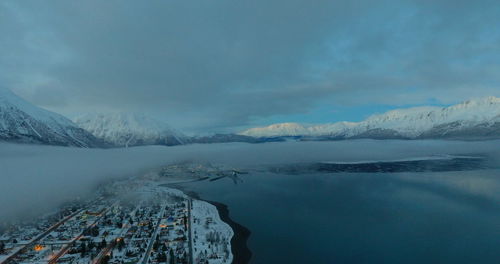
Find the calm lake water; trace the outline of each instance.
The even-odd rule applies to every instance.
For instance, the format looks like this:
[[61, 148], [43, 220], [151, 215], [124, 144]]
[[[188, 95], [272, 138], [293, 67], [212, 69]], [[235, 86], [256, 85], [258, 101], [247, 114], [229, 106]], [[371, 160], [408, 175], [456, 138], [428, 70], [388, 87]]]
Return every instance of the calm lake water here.
[[236, 184], [228, 177], [212, 182], [206, 181], [182, 184], [185, 189], [197, 192], [202, 198], [227, 204], [232, 219], [250, 229], [252, 233], [248, 242], [253, 255], [251, 262], [256, 264], [277, 263], [500, 263], [500, 170], [478, 170], [474, 171], [391, 173], [310, 173], [296, 174], [256, 172], [240, 176], [241, 181]]

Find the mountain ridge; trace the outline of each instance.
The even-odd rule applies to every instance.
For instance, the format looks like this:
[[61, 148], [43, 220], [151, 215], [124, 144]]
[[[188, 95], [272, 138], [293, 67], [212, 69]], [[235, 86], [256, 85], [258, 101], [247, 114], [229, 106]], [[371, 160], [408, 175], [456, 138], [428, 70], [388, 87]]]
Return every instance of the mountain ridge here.
[[134, 113], [116, 112], [112, 113], [87, 114], [78, 117], [73, 120], [78, 126], [86, 130], [98, 138], [102, 139], [120, 147], [124, 147], [146, 145], [165, 145], [169, 146], [185, 144], [186, 136], [175, 130], [165, 123], [146, 116], [146, 115]]
[[78, 127], [70, 120], [63, 116], [36, 106], [26, 101], [9, 90], [4, 88], [0, 88], [0, 140], [10, 142], [44, 144], [81, 147], [94, 147], [103, 146], [106, 144], [99, 140], [86, 131]]
[[[430, 138], [445, 138], [454, 135], [458, 138], [465, 137], [474, 137], [473, 132], [481, 130], [480, 134], [488, 138], [500, 136], [496, 131], [496, 126], [500, 124], [500, 98], [492, 96], [476, 99], [468, 100], [458, 104], [446, 107], [428, 106], [396, 109], [380, 114], [373, 115], [360, 122], [341, 122], [313, 125], [305, 125], [298, 123], [284, 123], [274, 124], [264, 127], [251, 128], [237, 134], [259, 138], [268, 137], [327, 137], [340, 139], [355, 138], [403, 138], [407, 139]], [[466, 130], [473, 134], [467, 136]]]
[[88, 114], [77, 117], [73, 121], [61, 115], [36, 106], [26, 101], [9, 90], [0, 87], [0, 141], [83, 147], [123, 147], [149, 145], [162, 145], [169, 146], [194, 143], [213, 143], [236, 142], [259, 143], [293, 140], [335, 140], [364, 138], [377, 139], [455, 139], [476, 140], [500, 138], [500, 98], [493, 96], [469, 100], [448, 107], [428, 106], [395, 109], [381, 114], [373, 115], [360, 122], [350, 122], [346, 121], [331, 123], [311, 125], [290, 122], [273, 124], [268, 126], [251, 128], [238, 133], [218, 134], [207, 136], [193, 136], [189, 137], [174, 129], [165, 123], [141, 114], [123, 112]]

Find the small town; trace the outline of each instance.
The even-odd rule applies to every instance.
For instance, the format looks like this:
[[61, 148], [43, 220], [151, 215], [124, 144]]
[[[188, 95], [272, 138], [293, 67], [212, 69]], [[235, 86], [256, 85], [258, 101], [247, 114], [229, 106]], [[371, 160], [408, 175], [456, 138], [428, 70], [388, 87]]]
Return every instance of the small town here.
[[101, 188], [96, 196], [86, 200], [77, 200], [66, 203], [57, 212], [29, 221], [0, 224], [0, 264], [29, 263], [59, 263], [90, 264], [109, 263], [119, 264], [126, 263], [211, 264], [233, 263], [230, 243], [233, 233], [231, 227], [220, 219], [216, 207], [204, 201], [194, 199], [175, 189], [163, 186], [164, 182], [159, 182], [158, 177], [149, 176], [140, 178], [116, 181]]

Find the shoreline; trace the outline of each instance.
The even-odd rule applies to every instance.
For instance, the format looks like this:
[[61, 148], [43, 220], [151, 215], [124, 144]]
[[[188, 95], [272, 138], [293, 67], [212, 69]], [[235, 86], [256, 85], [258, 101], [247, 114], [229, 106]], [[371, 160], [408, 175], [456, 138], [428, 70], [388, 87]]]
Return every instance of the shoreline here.
[[248, 264], [251, 258], [252, 253], [248, 247], [247, 242], [251, 232], [249, 229], [232, 220], [229, 216], [229, 210], [226, 204], [217, 202], [199, 199], [215, 206], [219, 213], [221, 220], [227, 223], [233, 230], [234, 234], [231, 240], [231, 249], [233, 256], [233, 264]]
[[223, 221], [229, 225], [233, 231], [234, 235], [231, 239], [231, 250], [233, 257], [232, 264], [249, 264], [252, 254], [252, 253], [248, 247], [247, 242], [251, 234], [250, 230], [244, 226], [232, 220], [229, 215], [229, 210], [228, 206], [222, 203], [213, 201], [206, 200], [201, 198], [197, 192], [189, 191], [182, 187], [176, 184], [162, 184], [165, 186], [177, 189], [183, 191], [187, 195], [195, 199], [203, 201], [211, 204], [216, 207], [220, 217], [222, 221]]

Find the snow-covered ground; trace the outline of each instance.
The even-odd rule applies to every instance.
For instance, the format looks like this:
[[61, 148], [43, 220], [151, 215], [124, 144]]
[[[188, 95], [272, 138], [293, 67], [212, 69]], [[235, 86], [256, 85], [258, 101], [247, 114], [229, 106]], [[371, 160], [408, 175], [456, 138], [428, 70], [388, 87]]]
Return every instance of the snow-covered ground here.
[[[106, 259], [108, 263], [169, 263], [173, 257], [176, 263], [183, 263], [191, 258], [191, 248], [194, 248], [194, 263], [227, 264], [232, 262], [232, 257], [230, 243], [233, 233], [229, 225], [222, 221], [215, 206], [203, 201], [194, 200], [179, 190], [159, 185], [162, 181], [140, 178], [133, 178], [106, 185], [100, 189], [101, 194], [86, 202], [78, 204], [65, 219], [55, 218], [60, 224], [54, 226], [54, 222], [44, 218], [34, 222], [38, 225], [29, 225], [22, 223], [11, 225], [4, 234], [0, 234], [0, 241], [5, 241], [7, 250], [0, 255], [0, 263], [12, 256], [14, 263], [46, 263], [50, 262], [82, 264], [89, 263], [100, 263]], [[22, 252], [16, 252], [22, 248]]]
[[222, 221], [215, 206], [207, 202], [198, 200], [192, 200], [192, 220], [191, 218], [193, 247], [194, 255], [193, 254], [194, 263], [204, 263], [203, 260], [207, 260], [209, 264], [223, 264], [232, 263], [233, 255], [232, 256], [230, 241], [234, 234], [234, 232], [228, 224]]

